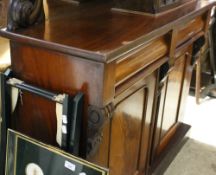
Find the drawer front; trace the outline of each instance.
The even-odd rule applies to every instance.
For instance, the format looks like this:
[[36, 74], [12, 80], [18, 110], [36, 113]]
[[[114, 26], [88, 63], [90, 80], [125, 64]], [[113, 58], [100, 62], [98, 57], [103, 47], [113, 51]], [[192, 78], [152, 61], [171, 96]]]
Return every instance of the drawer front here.
[[117, 85], [125, 81], [133, 76], [143, 69], [145, 68], [162, 57], [168, 54], [169, 47], [167, 42], [165, 38], [165, 36], [164, 36], [154, 40], [147, 44], [143, 47], [135, 52], [117, 61], [116, 66], [116, 71], [115, 75], [116, 85]]
[[192, 20], [184, 25], [183, 28], [180, 29], [178, 33], [177, 40], [177, 46], [178, 46], [190, 39], [190, 38], [194, 36], [201, 31], [205, 30], [204, 29], [205, 24], [204, 20], [202, 16], [198, 16], [198, 17]]

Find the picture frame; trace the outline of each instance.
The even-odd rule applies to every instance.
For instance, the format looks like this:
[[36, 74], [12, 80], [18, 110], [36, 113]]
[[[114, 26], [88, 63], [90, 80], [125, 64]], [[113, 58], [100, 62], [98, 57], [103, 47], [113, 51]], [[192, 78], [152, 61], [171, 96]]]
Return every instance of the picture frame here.
[[55, 147], [42, 143], [38, 141], [13, 130], [9, 129], [7, 135], [8, 135], [7, 144], [6, 162], [5, 175], [60, 175], [58, 174], [65, 175], [108, 175], [108, 169], [99, 166], [77, 157], [67, 153]]

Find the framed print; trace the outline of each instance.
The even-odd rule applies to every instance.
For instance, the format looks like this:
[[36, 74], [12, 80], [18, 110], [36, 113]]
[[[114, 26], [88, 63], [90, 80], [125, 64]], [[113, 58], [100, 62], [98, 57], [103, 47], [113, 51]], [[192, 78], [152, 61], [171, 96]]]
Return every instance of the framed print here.
[[79, 158], [65, 152], [59, 149], [49, 145], [44, 144], [26, 136], [12, 130], [8, 130], [7, 152], [6, 165], [6, 175], [108, 175], [108, 170]]

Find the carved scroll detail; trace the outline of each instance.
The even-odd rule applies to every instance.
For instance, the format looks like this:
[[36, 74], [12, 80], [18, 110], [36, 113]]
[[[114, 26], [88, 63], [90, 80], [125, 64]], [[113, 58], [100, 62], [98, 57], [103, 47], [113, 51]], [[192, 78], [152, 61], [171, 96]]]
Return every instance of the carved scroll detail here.
[[7, 30], [12, 31], [14, 31], [19, 28], [24, 28], [33, 25], [33, 24], [41, 22], [45, 20], [45, 18], [43, 6], [43, 0], [11, 0], [9, 6], [8, 17], [8, 21]]
[[94, 106], [89, 106], [88, 113], [88, 132], [87, 151], [87, 157], [91, 157], [92, 156], [96, 153], [99, 148], [101, 142], [103, 138], [103, 131], [102, 133], [103, 127], [107, 121], [109, 121], [112, 117], [115, 109], [113, 104], [111, 102], [110, 104], [103, 108], [99, 108]]

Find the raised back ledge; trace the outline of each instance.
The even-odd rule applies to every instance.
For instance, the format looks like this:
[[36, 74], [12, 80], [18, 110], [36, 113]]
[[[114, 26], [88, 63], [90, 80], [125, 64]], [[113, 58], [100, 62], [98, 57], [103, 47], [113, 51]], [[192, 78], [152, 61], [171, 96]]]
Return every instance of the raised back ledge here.
[[111, 8], [111, 10], [118, 12], [125, 13], [130, 13], [135, 14], [148, 16], [153, 17], [158, 17], [169, 14], [170, 13], [177, 10], [189, 5], [193, 4], [195, 5], [197, 1], [198, 0], [191, 0], [189, 1], [174, 7], [168, 10], [159, 12], [157, 13], [152, 13], [139, 11], [127, 9], [114, 7], [115, 8]]
[[[111, 6], [109, 3], [105, 4], [100, 3], [96, 4], [92, 3], [87, 3], [90, 5], [70, 6], [70, 4], [65, 2], [57, 2], [49, 7], [49, 13], [46, 12], [46, 20], [45, 24], [41, 24], [35, 25], [26, 29], [18, 30], [14, 32], [7, 31], [5, 27], [0, 30], [0, 35], [13, 41], [25, 43], [39, 47], [43, 47], [52, 50], [68, 54], [86, 59], [104, 63], [108, 63], [122, 56], [127, 52], [131, 52], [137, 48], [142, 46], [149, 41], [165, 34], [172, 30], [175, 26], [185, 22], [187, 22], [195, 17], [204, 13], [216, 4], [216, 1], [198, 1], [192, 11], [189, 7], [170, 12], [168, 16], [156, 17], [146, 16], [135, 14], [129, 14], [110, 11]], [[60, 13], [63, 8], [67, 12], [63, 15]], [[67, 30], [62, 32], [63, 27], [64, 23]], [[97, 9], [101, 9], [99, 13]], [[94, 19], [98, 16], [97, 20]], [[177, 14], [175, 16], [171, 14]], [[88, 27], [84, 27], [86, 24]], [[73, 11], [69, 13], [72, 9]]]

